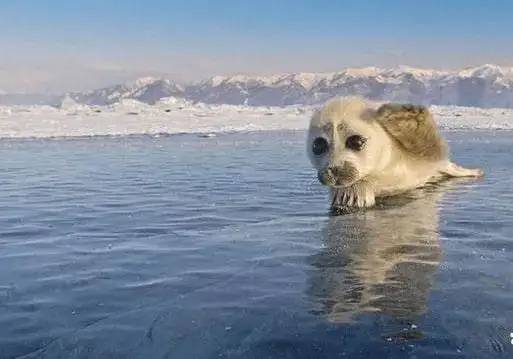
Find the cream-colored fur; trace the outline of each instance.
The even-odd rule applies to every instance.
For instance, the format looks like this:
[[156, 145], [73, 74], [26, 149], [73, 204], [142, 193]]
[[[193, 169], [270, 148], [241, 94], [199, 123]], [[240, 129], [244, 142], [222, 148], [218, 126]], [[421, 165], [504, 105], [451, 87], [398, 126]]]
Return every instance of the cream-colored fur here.
[[[429, 111], [423, 106], [389, 104], [379, 107], [360, 98], [340, 98], [329, 102], [312, 116], [307, 141], [307, 150], [312, 164], [318, 171], [320, 180], [331, 188], [330, 201], [333, 208], [369, 207], [374, 205], [376, 198], [389, 196], [423, 186], [427, 183], [437, 181], [445, 177], [481, 176], [483, 171], [476, 169], [465, 169], [451, 162], [448, 157], [445, 141], [441, 137]], [[347, 144], [348, 138], [355, 135], [365, 139], [365, 144], [361, 150], [352, 150]], [[313, 150], [315, 140], [322, 139], [327, 142], [327, 151], [316, 155]]]

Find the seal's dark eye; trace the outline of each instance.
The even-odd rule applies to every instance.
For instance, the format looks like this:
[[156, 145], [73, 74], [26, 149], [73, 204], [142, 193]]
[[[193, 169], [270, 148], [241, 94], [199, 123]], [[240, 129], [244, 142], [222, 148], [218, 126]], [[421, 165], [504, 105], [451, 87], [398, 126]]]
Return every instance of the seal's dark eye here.
[[312, 150], [315, 155], [321, 155], [326, 152], [328, 151], [329, 145], [325, 138], [319, 137], [313, 141]]
[[350, 149], [355, 151], [359, 151], [362, 150], [366, 142], [365, 138], [359, 135], [352, 135], [346, 139], [346, 147]]

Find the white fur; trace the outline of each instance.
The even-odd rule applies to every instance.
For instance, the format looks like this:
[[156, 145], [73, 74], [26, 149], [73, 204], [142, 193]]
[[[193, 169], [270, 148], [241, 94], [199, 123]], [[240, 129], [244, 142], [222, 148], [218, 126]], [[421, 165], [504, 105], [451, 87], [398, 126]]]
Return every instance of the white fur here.
[[[358, 176], [349, 182], [338, 185], [331, 185], [331, 199], [332, 206], [354, 207], [368, 207], [374, 205], [376, 197], [385, 197], [423, 186], [428, 182], [438, 181], [444, 177], [481, 176], [483, 171], [471, 169], [465, 169], [450, 162], [448, 158], [436, 159], [422, 158], [405, 150], [383, 126], [376, 118], [376, 105], [359, 98], [343, 98], [330, 101], [319, 111], [314, 114], [311, 120], [307, 142], [307, 150], [313, 166], [319, 171], [328, 167], [350, 165], [357, 169]], [[348, 137], [356, 134], [364, 137], [368, 140], [362, 151], [356, 151], [346, 148], [345, 142]], [[329, 151], [321, 155], [315, 155], [312, 151], [313, 140], [322, 136], [329, 144]], [[440, 137], [436, 140], [443, 141]]]

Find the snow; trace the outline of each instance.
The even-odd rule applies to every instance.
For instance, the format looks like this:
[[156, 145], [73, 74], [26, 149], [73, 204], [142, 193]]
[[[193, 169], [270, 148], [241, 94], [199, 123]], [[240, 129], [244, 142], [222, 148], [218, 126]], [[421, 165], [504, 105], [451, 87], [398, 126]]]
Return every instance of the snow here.
[[502, 67], [497, 65], [489, 64], [484, 64], [484, 65], [472, 68], [465, 69], [459, 72], [459, 76], [469, 78], [469, 77], [490, 78], [496, 78], [502, 76], [509, 80], [513, 79], [513, 68]]
[[149, 135], [187, 133], [203, 133], [212, 134], [222, 132], [294, 129], [304, 129], [308, 122], [309, 114], [297, 108], [248, 107], [242, 106], [194, 104], [182, 99], [174, 98], [166, 98], [152, 106], [135, 100], [124, 99], [118, 103], [106, 106], [95, 106], [75, 105], [66, 99], [66, 106], [59, 108], [47, 106], [0, 106], [0, 138], [27, 138], [70, 137], [83, 136], [149, 134]]
[[142, 77], [135, 80], [136, 81], [130, 82], [130, 81], [125, 84], [126, 87], [134, 87], [134, 88], [146, 86], [151, 84], [162, 79], [153, 77], [149, 76], [145, 76], [147, 77]]
[[377, 76], [382, 70], [376, 67], [364, 67], [360, 68], [349, 68], [344, 70], [343, 72], [346, 76], [359, 77], [366, 77]]
[[[257, 107], [237, 105], [213, 105], [201, 103], [195, 103], [179, 98], [169, 97], [150, 105], [132, 99], [124, 99], [117, 103], [105, 106], [89, 106], [75, 103], [70, 97], [65, 99], [61, 108], [46, 106], [0, 106], [0, 138], [35, 138], [93, 136], [107, 135], [111, 136], [141, 134], [153, 135], [187, 133], [200, 133], [212, 136], [216, 133], [228, 132], [278, 130], [303, 130], [307, 128], [310, 116], [315, 107], [310, 106], [302, 107], [293, 106], [285, 107]], [[513, 109], [485, 109], [450, 106], [432, 106], [431, 109], [440, 127], [444, 129], [504, 129], [513, 130]]]

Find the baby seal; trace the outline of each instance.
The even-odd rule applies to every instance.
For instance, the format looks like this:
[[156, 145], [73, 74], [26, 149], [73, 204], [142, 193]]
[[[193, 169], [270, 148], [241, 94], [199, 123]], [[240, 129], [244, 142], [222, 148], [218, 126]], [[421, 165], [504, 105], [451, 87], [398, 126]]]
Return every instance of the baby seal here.
[[377, 198], [394, 195], [438, 181], [448, 177], [477, 177], [484, 173], [478, 169], [467, 169], [457, 165], [449, 160], [447, 145], [441, 136], [427, 107], [407, 104], [385, 104], [377, 108], [370, 103], [360, 98], [339, 98], [328, 102], [323, 108], [313, 114], [310, 124], [307, 141], [307, 150], [311, 161], [318, 174], [319, 181], [330, 188], [330, 201], [332, 210], [370, 207], [374, 205]]

